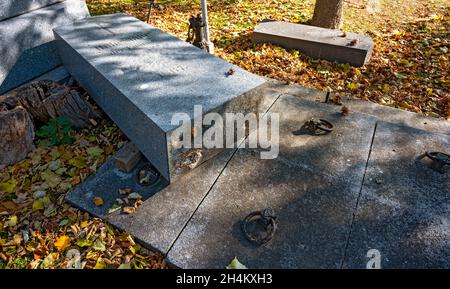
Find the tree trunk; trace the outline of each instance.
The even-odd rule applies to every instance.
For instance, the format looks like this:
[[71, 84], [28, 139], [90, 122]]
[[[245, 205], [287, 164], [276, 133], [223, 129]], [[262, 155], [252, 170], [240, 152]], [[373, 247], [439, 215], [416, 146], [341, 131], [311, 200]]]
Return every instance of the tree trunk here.
[[0, 167], [13, 164], [25, 158], [29, 152], [34, 148], [33, 142], [34, 136], [34, 121], [47, 122], [51, 119], [61, 116], [67, 116], [71, 121], [74, 126], [79, 128], [89, 126], [91, 118], [99, 117], [98, 113], [90, 103], [74, 89], [61, 85], [56, 82], [47, 80], [34, 82], [16, 89], [7, 94], [0, 96]]
[[342, 25], [343, 19], [343, 8], [344, 0], [316, 0], [313, 19], [312, 21], [312, 25], [325, 28], [336, 29], [340, 29]]
[[47, 80], [33, 82], [28, 85], [20, 87], [8, 94], [0, 97], [0, 103], [6, 104], [12, 108], [20, 105], [28, 111], [32, 117], [34, 121], [47, 123], [50, 119], [62, 116], [67, 116], [75, 127], [80, 128], [89, 126], [89, 119], [98, 117], [99, 115], [86, 99], [81, 96], [76, 90], [71, 89], [56, 82]]
[[3, 165], [11, 165], [25, 158], [29, 152], [34, 148], [33, 142], [34, 136], [34, 124], [28, 112], [24, 108], [19, 106], [7, 111], [6, 106], [0, 106], [0, 167]]

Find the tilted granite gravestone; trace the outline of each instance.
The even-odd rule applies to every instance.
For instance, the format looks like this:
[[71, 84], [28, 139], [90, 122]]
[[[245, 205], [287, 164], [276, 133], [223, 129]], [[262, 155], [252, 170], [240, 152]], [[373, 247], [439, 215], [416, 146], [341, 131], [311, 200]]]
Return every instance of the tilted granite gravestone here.
[[0, 21], [9, 18], [35, 10], [58, 2], [62, 2], [66, 0], [2, 0], [0, 4]]
[[[96, 173], [88, 178], [71, 192], [66, 195], [66, 200], [78, 207], [96, 216], [109, 219], [110, 223], [138, 237], [144, 245], [164, 253], [168, 251], [185, 225], [216, 180], [236, 149], [226, 149], [226, 150], [201, 164], [196, 168], [180, 176], [168, 186], [167, 182], [163, 179], [151, 186], [142, 186], [135, 180], [139, 169], [149, 161], [143, 160], [129, 173], [124, 172], [114, 165], [115, 157], [111, 157]], [[141, 195], [145, 203], [135, 213], [128, 215], [120, 212], [108, 213], [109, 209], [117, 203], [116, 199], [121, 197], [117, 188], [130, 188]], [[270, 99], [279, 97], [281, 93], [270, 88], [270, 82], [266, 82], [257, 89], [258, 93], [264, 98]], [[104, 206], [98, 207], [91, 200], [97, 196], [104, 200]]]
[[56, 68], [62, 64], [56, 49], [52, 28], [70, 23], [71, 21], [89, 16], [89, 12], [84, 0], [46, 1], [20, 0], [22, 1], [6, 1], [1, 4], [1, 11], [3, 19], [0, 23], [0, 95], [12, 89], [38, 77]]
[[297, 49], [303, 53], [311, 57], [344, 63], [348, 63], [354, 66], [362, 66], [368, 63], [374, 46], [372, 39], [368, 36], [347, 32], [345, 33], [339, 30], [327, 29], [313, 26], [277, 21], [264, 21], [255, 27], [253, 34], [253, 41], [257, 43], [262, 43], [267, 42], [279, 45], [288, 49]]
[[[173, 149], [171, 135], [179, 125], [170, 124], [174, 113], [186, 113], [194, 120], [194, 105], [202, 105], [203, 113], [213, 111], [221, 113], [232, 111], [244, 112], [255, 111], [265, 111], [276, 98], [265, 99], [257, 93], [252, 93], [253, 89], [263, 84], [265, 80], [242, 69], [203, 51], [181, 40], [126, 14], [116, 14], [88, 18], [54, 30], [59, 52], [66, 68], [87, 90], [102, 108], [167, 180], [179, 174], [178, 163], [183, 163], [184, 151]], [[208, 152], [201, 155], [201, 163], [213, 155]], [[235, 73], [227, 74], [231, 68]]]

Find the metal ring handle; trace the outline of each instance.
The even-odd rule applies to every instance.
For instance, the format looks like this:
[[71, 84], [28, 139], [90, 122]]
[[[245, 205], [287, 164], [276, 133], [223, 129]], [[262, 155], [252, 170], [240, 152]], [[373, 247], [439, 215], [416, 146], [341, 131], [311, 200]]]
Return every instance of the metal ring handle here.
[[319, 121], [317, 125], [316, 126], [317, 129], [327, 132], [332, 132], [334, 127], [332, 123], [329, 121], [325, 119], [319, 119]]
[[[137, 181], [139, 185], [144, 186], [153, 186], [157, 184], [158, 184], [161, 179], [161, 175], [157, 169], [152, 165], [148, 163], [144, 164], [141, 168], [137, 170]], [[148, 174], [148, 179], [144, 184], [142, 181], [141, 171], [146, 171], [149, 175]], [[145, 175], [144, 178], [146, 177]]]
[[[256, 211], [249, 214], [245, 217], [242, 223], [242, 230], [246, 238], [251, 242], [259, 246], [264, 244], [270, 241], [274, 235], [276, 230], [276, 218], [274, 214], [272, 209], [268, 208], [261, 211]], [[255, 221], [261, 219], [267, 224], [265, 224], [266, 228], [266, 233], [264, 237], [255, 236], [249, 233], [247, 226], [250, 222]]]
[[450, 165], [450, 155], [445, 153], [439, 152], [426, 152], [425, 155], [429, 158], [435, 162], [436, 162], [443, 166], [448, 165]]

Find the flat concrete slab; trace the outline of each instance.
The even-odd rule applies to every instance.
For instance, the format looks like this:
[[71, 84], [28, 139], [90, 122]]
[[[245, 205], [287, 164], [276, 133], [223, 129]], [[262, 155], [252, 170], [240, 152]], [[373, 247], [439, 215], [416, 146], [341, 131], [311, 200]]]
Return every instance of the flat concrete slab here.
[[[168, 182], [162, 178], [156, 185], [149, 187], [142, 186], [138, 183], [137, 176], [138, 170], [149, 161], [143, 160], [137, 165], [133, 171], [125, 173], [115, 166], [113, 158], [109, 158], [97, 171], [74, 189], [74, 190], [65, 196], [67, 201], [97, 217], [106, 217], [110, 208], [117, 204], [116, 199], [122, 197], [119, 192], [119, 189], [128, 188], [142, 196], [144, 201], [167, 186]], [[101, 197], [104, 203], [101, 207], [94, 204], [94, 197]]]
[[440, 119], [433, 117], [419, 114], [412, 112], [367, 101], [361, 99], [345, 96], [342, 99], [343, 104], [353, 111], [364, 113], [377, 117], [379, 120], [399, 125], [406, 126], [423, 130], [430, 132], [435, 132], [441, 134], [445, 134], [450, 135], [450, 122], [444, 119]]
[[435, 151], [450, 152], [450, 136], [446, 135], [430, 133], [425, 131], [387, 123], [379, 122], [377, 127], [360, 200], [353, 225], [345, 264], [345, 268], [365, 268], [369, 259], [366, 255], [369, 249], [378, 249], [381, 255], [381, 268], [450, 268], [450, 172], [442, 174], [431, 169], [416, 158], [426, 151]]
[[[70, 23], [71, 21], [89, 16], [88, 10], [84, 0], [68, 0], [63, 2], [37, 9], [0, 22], [0, 95], [12, 89], [36, 78], [61, 65], [61, 61], [56, 50], [52, 28]], [[31, 1], [20, 1], [14, 1], [14, 6], [10, 1], [6, 1], [6, 7], [19, 7]], [[36, 2], [38, 8], [45, 1]], [[0, 11], [6, 12], [0, 8]]]
[[[443, 119], [427, 116], [404, 110], [375, 103], [349, 96], [341, 96], [341, 103], [350, 109], [350, 114], [356, 112], [368, 114], [375, 117], [379, 120], [411, 127], [420, 129], [431, 132], [450, 135], [450, 122]], [[294, 84], [288, 84], [285, 82], [272, 79], [269, 79], [267, 85], [268, 89], [295, 96], [312, 101], [325, 103], [327, 96], [327, 92]], [[329, 97], [330, 101], [334, 97], [334, 93], [330, 93]], [[329, 101], [328, 106], [337, 106]], [[338, 106], [337, 107], [342, 108], [342, 106]]]
[[[450, 123], [434, 119], [428, 127], [419, 121], [422, 117], [393, 109], [365, 107], [356, 103], [359, 110], [373, 112], [376, 117], [353, 110], [345, 117], [340, 114], [341, 106], [321, 103], [321, 94], [307, 89], [291, 87], [285, 90], [269, 81], [260, 92], [266, 95], [272, 95], [277, 99], [269, 111], [280, 113], [280, 156], [273, 160], [260, 160], [260, 150], [242, 148], [221, 153], [183, 175], [168, 186], [163, 182], [159, 188], [145, 188], [136, 184], [136, 169], [128, 175], [113, 167], [111, 159], [94, 175], [68, 195], [68, 200], [87, 211], [106, 219], [115, 226], [131, 233], [146, 246], [166, 254], [168, 262], [183, 268], [224, 268], [235, 256], [250, 268], [365, 268], [368, 260], [366, 256], [369, 249], [379, 249], [383, 268], [449, 268], [450, 212], [449, 175], [437, 173], [414, 159], [425, 151], [450, 151], [450, 136], [380, 121], [381, 117], [393, 122], [397, 116], [389, 116], [390, 109], [400, 115], [407, 113], [409, 123], [418, 126], [422, 125], [431, 130], [446, 130]], [[277, 219], [278, 227], [272, 241], [262, 246], [255, 246], [245, 238], [240, 228], [241, 222], [248, 213], [268, 208], [274, 209]], [[117, 189], [129, 186], [144, 197], [144, 202], [135, 213], [128, 215], [120, 212], [108, 213], [108, 209], [118, 196]], [[301, 126], [312, 117], [329, 119], [335, 126], [330, 134], [319, 136], [302, 133]], [[92, 201], [95, 196], [103, 197], [105, 203], [104, 207], [96, 207]], [[297, 96], [278, 94], [297, 92]]]
[[[282, 95], [269, 111], [273, 113], [280, 113], [280, 150], [279, 157], [302, 168], [335, 178], [350, 179], [356, 188], [360, 188], [368, 154], [375, 127], [376, 118], [365, 114], [353, 113], [347, 116], [342, 116], [340, 106], [333, 106], [302, 99], [288, 95]], [[334, 125], [333, 132], [323, 135], [311, 135], [306, 132], [303, 127], [310, 118], [328, 120]]]
[[339, 30], [328, 29], [312, 26], [286, 22], [276, 21], [264, 21], [255, 27], [252, 38], [254, 42], [259, 43], [267, 42], [279, 45], [288, 49], [297, 49], [303, 53], [311, 57], [344, 63], [348, 63], [354, 66], [362, 66], [369, 62], [374, 45], [373, 41], [369, 36], [347, 32], [345, 33]]
[[167, 180], [171, 180], [176, 174], [177, 157], [183, 157], [182, 153], [172, 148], [171, 132], [181, 125], [171, 123], [172, 116], [176, 113], [187, 113], [192, 120], [203, 115], [194, 115], [194, 105], [202, 105], [203, 112], [264, 112], [275, 99], [268, 103], [258, 95], [246, 93], [263, 84], [265, 80], [166, 33], [135, 18], [124, 14], [115, 14], [89, 18], [55, 29], [59, 52], [67, 69], [83, 86], [103, 109]]
[[[249, 268], [340, 268], [343, 258], [355, 203], [357, 198], [357, 192], [352, 191], [352, 184], [342, 180], [331, 179], [321, 174], [301, 169], [281, 159], [269, 160], [260, 160], [258, 150], [244, 149], [238, 151], [200, 207], [181, 234], [168, 254], [168, 262], [182, 268], [224, 268], [235, 256]], [[268, 244], [258, 247], [247, 241], [241, 230], [242, 221], [249, 213], [261, 210], [268, 207], [273, 208], [277, 217], [277, 229], [273, 238]]]
[[[223, 268], [236, 256], [245, 264], [251, 268], [339, 268], [342, 264], [351, 222], [362, 180], [375, 126], [375, 119], [357, 114], [347, 118], [341, 116], [329, 106], [300, 99], [296, 97], [284, 95], [279, 98], [269, 112], [280, 112], [280, 153], [278, 158], [271, 160], [260, 160], [259, 150], [239, 149], [178, 239], [168, 254], [168, 261], [182, 268]], [[240, 228], [241, 222], [247, 214], [270, 207], [277, 213], [278, 228], [274, 237], [269, 243], [260, 247], [256, 247], [246, 240]], [[310, 116], [327, 118], [335, 124], [335, 131], [325, 136], [300, 135], [295, 133]]]

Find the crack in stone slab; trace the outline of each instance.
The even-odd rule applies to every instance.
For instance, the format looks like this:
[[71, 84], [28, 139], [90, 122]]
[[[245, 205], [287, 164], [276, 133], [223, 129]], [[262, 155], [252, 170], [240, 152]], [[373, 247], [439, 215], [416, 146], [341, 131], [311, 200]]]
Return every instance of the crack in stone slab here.
[[427, 151], [447, 151], [450, 147], [450, 137], [444, 134], [432, 133], [422, 130], [380, 121], [378, 125], [358, 206], [353, 222], [343, 268], [365, 268], [368, 260], [366, 256], [368, 249], [378, 249], [381, 255], [381, 268], [448, 268], [450, 264], [450, 195], [450, 176], [449, 172], [442, 174], [437, 172], [428, 167], [416, 157]]

